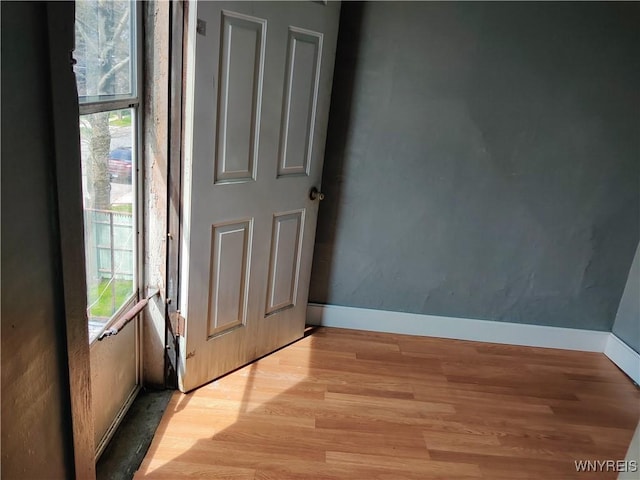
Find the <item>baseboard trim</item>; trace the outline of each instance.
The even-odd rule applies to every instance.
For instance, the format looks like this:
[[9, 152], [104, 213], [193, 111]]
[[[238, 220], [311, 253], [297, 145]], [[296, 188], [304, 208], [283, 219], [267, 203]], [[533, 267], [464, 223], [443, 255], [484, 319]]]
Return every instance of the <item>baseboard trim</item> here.
[[610, 333], [606, 332], [524, 324], [429, 315], [329, 305], [309, 304], [307, 311], [307, 322], [313, 325], [392, 333], [426, 336], [506, 344], [598, 352], [604, 352]]
[[611, 333], [608, 339], [603, 353], [624, 372], [637, 384], [640, 384], [640, 354], [634, 350], [618, 337], [615, 334]]
[[309, 303], [307, 310], [307, 323], [312, 325], [390, 333], [415, 335], [505, 344], [574, 350], [604, 353], [612, 361], [636, 383], [640, 385], [640, 355], [615, 335], [609, 332], [534, 325], [429, 315]]

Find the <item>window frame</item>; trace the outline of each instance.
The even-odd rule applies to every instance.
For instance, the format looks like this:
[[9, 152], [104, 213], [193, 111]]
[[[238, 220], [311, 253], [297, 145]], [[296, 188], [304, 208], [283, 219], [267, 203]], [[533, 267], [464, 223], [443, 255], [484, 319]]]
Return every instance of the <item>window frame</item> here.
[[144, 52], [143, 29], [143, 2], [129, 1], [133, 19], [130, 23], [132, 28], [130, 35], [131, 49], [131, 63], [135, 72], [131, 87], [131, 95], [124, 94], [78, 97], [79, 115], [78, 120], [84, 115], [128, 109], [132, 111], [132, 150], [134, 154], [134, 162], [132, 170], [132, 185], [135, 204], [132, 209], [135, 234], [133, 258], [133, 292], [113, 314], [94, 338], [89, 337], [89, 346], [100, 340], [100, 336], [114, 324], [127, 310], [131, 309], [140, 298], [144, 283], [144, 237], [143, 220], [144, 180], [141, 174], [144, 170], [143, 126], [144, 106], [142, 93], [144, 83], [143, 56]]

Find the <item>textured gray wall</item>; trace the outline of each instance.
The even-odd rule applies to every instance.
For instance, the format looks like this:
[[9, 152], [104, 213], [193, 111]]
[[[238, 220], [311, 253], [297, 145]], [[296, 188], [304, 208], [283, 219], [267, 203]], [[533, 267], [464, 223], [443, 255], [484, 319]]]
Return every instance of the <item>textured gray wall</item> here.
[[1, 333], [2, 445], [1, 473], [2, 479], [72, 478], [73, 472], [70, 402], [64, 331], [65, 324], [62, 285], [59, 261], [59, 234], [57, 227], [51, 107], [46, 7], [43, 3], [27, 2], [1, 2], [2, 34], [1, 70], [2, 94], [2, 246], [1, 251], [2, 279]]
[[346, 2], [343, 6], [323, 183], [327, 197], [320, 210], [310, 298], [313, 302], [440, 315], [603, 330], [611, 329], [639, 237], [640, 179], [640, 4], [584, 3], [461, 3], [373, 2], [365, 4]]
[[630, 346], [636, 351], [640, 353], [640, 244], [636, 251], [635, 255], [621, 301], [617, 312], [612, 330], [616, 335]]

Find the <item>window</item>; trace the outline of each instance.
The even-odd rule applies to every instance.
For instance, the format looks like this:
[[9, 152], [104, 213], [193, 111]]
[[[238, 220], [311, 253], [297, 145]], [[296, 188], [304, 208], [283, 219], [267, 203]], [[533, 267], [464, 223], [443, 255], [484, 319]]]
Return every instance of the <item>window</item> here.
[[84, 206], [87, 294], [90, 342], [95, 340], [117, 313], [135, 301], [137, 290], [137, 256], [138, 234], [136, 210], [139, 118], [139, 111], [137, 15], [135, 2], [106, 0], [84, 0], [76, 2], [76, 29], [75, 70], [79, 96], [83, 202]]

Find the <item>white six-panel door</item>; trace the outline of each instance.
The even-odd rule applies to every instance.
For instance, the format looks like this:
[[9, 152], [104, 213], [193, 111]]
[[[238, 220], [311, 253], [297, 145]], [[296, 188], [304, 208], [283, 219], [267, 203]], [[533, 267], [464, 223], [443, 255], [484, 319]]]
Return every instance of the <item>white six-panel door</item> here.
[[182, 392], [190, 390], [303, 336], [318, 206], [308, 195], [312, 187], [320, 187], [339, 17], [339, 2], [257, 2], [200, 2], [189, 6], [185, 135], [183, 226], [180, 310], [186, 321], [186, 332], [180, 343], [179, 381]]

